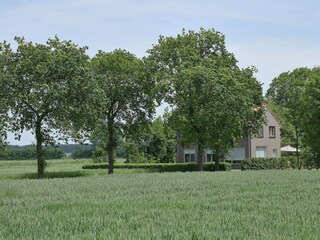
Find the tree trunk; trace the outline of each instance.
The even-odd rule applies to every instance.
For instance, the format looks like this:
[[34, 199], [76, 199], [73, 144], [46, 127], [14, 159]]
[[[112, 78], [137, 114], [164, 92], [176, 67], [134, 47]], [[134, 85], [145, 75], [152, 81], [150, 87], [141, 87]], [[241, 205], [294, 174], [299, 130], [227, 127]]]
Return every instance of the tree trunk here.
[[301, 165], [302, 165], [300, 160], [299, 149], [299, 139], [298, 128], [299, 127], [295, 126], [296, 142], [296, 151], [297, 161], [298, 169], [301, 170]]
[[315, 151], [313, 154], [313, 159], [315, 159], [316, 170], [319, 170], [320, 161], [319, 157], [319, 153], [318, 155]]
[[219, 165], [220, 151], [219, 149], [215, 149], [214, 155], [215, 159], [215, 171], [219, 171]]
[[38, 179], [40, 179], [44, 177], [45, 165], [45, 161], [43, 157], [43, 148], [42, 150], [43, 137], [41, 131], [41, 121], [37, 121], [36, 124], [36, 129], [35, 133], [36, 137], [36, 151], [37, 165], [37, 169]]
[[198, 161], [198, 169], [199, 171], [203, 171], [203, 156], [204, 148], [202, 144], [199, 144], [198, 147], [198, 157], [197, 155]]
[[114, 164], [113, 155], [113, 146], [114, 138], [113, 140], [114, 130], [113, 121], [108, 121], [108, 153], [108, 174], [113, 174], [113, 162]]

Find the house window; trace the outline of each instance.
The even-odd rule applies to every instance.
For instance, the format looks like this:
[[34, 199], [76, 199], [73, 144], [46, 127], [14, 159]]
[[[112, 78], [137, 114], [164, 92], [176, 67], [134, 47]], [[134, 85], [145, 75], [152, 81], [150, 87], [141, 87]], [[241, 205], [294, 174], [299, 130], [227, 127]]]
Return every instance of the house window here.
[[205, 161], [209, 162], [213, 162], [214, 161], [214, 157], [213, 152], [212, 150], [206, 149], [205, 152]]
[[258, 136], [256, 137], [260, 138], [263, 138], [264, 134], [263, 133], [263, 126], [261, 126], [258, 131]]
[[276, 158], [277, 156], [278, 158], [277, 149], [273, 149], [273, 155], [272, 156]]
[[195, 149], [184, 149], [184, 162], [195, 162]]
[[258, 147], [257, 145], [256, 150], [256, 157], [266, 157], [267, 155], [267, 148], [265, 147], [260, 147], [260, 146]]
[[269, 126], [269, 138], [275, 138], [276, 135], [275, 130], [275, 126]]
[[244, 160], [245, 158], [245, 148], [243, 147], [238, 147], [231, 149], [225, 157], [225, 160]]

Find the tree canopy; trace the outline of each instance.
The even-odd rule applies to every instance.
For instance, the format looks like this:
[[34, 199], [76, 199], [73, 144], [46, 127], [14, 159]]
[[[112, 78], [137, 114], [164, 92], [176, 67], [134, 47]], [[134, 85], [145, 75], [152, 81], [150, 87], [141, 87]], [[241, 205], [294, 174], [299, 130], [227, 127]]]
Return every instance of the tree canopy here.
[[6, 78], [8, 77], [6, 73], [7, 71], [6, 66], [5, 68], [6, 57], [4, 53], [5, 53], [8, 46], [5, 42], [1, 44], [0, 45], [0, 85], [1, 83], [0, 92], [0, 150], [1, 148], [2, 150], [6, 143], [8, 122], [9, 121], [8, 116], [8, 112], [9, 110], [7, 101], [8, 101], [7, 93], [6, 92], [5, 85], [4, 85], [7, 80]]
[[303, 105], [305, 110], [304, 113], [304, 122], [303, 120], [305, 130], [304, 133], [304, 140], [307, 145], [310, 149], [317, 164], [317, 167], [320, 167], [320, 67], [315, 67], [317, 68], [312, 69], [310, 76], [310, 80], [307, 85], [306, 90], [304, 105]]

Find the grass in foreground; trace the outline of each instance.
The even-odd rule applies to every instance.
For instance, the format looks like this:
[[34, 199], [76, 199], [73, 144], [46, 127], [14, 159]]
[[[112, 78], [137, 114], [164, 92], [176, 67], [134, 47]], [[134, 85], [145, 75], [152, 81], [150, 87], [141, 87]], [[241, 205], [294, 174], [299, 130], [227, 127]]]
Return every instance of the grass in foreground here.
[[320, 175], [318, 171], [255, 171], [237, 172], [197, 173], [170, 173], [136, 174], [104, 176], [81, 178], [35, 180], [0, 180], [0, 207], [1, 211], [0, 226], [0, 239], [320, 239], [320, 207], [318, 203], [320, 195]]

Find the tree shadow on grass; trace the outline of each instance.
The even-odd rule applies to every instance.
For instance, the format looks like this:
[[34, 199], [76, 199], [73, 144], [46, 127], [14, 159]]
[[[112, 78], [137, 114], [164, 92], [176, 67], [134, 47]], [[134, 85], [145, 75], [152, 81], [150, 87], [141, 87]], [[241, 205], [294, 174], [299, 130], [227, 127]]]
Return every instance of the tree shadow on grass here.
[[[63, 171], [59, 172], [53, 171], [55, 172], [45, 172], [44, 177], [44, 179], [61, 178], [71, 178], [82, 177], [90, 176], [94, 175], [89, 172], [85, 171]], [[37, 179], [37, 173], [27, 173], [25, 174], [17, 175], [13, 178], [16, 179]]]

